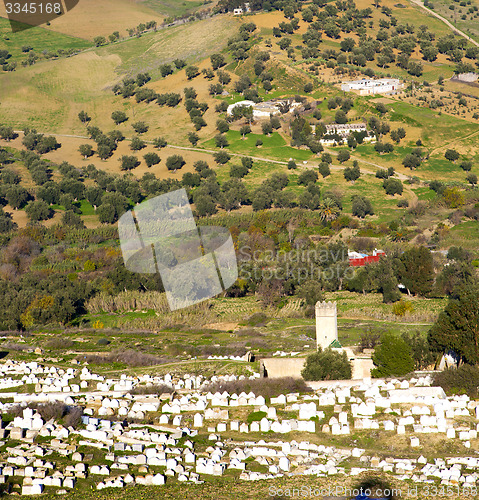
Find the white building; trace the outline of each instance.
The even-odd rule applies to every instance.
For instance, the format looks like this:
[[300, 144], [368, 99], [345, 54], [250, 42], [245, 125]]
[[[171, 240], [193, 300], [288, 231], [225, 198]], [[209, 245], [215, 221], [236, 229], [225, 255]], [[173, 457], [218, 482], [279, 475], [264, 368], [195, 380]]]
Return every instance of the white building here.
[[354, 91], [359, 93], [359, 95], [367, 95], [380, 94], [395, 93], [402, 89], [403, 85], [399, 79], [391, 78], [383, 78], [381, 79], [366, 79], [343, 82], [341, 86], [341, 90], [349, 92], [350, 91]]
[[[248, 100], [245, 100], [229, 105], [227, 109], [227, 115], [232, 115], [233, 109], [239, 106], [245, 106], [253, 108], [253, 119], [268, 119], [272, 115], [279, 115], [280, 113], [279, 105], [281, 101], [267, 101], [258, 103]], [[298, 103], [294, 102], [290, 102], [290, 112], [302, 103]]]
[[236, 8], [233, 10], [233, 14], [236, 15], [241, 15], [245, 13], [250, 13], [251, 11], [250, 5], [249, 3], [245, 3], [244, 2], [243, 7]]
[[353, 132], [358, 132], [367, 131], [366, 123], [363, 122], [359, 123], [335, 124], [325, 125], [327, 135], [331, 135], [336, 134], [342, 137], [347, 137]]

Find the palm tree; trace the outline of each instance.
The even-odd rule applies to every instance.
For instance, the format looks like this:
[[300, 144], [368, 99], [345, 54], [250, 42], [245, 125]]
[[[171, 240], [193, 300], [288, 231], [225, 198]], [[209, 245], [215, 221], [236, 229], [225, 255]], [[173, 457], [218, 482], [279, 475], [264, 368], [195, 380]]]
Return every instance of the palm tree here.
[[325, 222], [329, 222], [335, 220], [339, 215], [340, 211], [338, 207], [334, 201], [330, 198], [323, 199], [323, 201], [319, 208], [318, 208], [321, 220]]

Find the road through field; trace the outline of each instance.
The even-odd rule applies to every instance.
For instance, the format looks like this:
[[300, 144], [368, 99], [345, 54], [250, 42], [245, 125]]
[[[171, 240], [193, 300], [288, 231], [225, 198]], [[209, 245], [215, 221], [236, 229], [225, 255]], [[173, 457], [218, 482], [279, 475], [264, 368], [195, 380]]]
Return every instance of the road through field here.
[[[179, 150], [190, 151], [201, 153], [215, 154], [219, 151], [215, 150], [183, 146], [168, 144], [168, 147]], [[233, 157], [248, 157], [258, 161], [283, 165], [287, 165], [286, 161], [275, 160], [267, 158], [260, 157], [228, 152]], [[46, 132], [41, 132], [45, 135], [51, 135], [57, 138], [71, 138], [91, 140], [90, 136], [63, 134], [58, 134]], [[366, 161], [351, 155], [351, 159], [367, 165], [371, 165], [378, 168], [385, 168], [384, 166]], [[339, 171], [344, 170], [346, 167], [342, 165], [330, 165], [331, 170]], [[396, 172], [394, 176], [403, 181], [407, 180], [409, 178], [407, 175]], [[362, 174], [375, 175], [376, 172], [362, 167], [360, 170]], [[299, 167], [306, 169], [317, 166], [316, 164], [302, 165], [300, 163]], [[411, 190], [407, 190], [410, 192], [413, 202], [417, 201], [417, 195]], [[16, 130], [16, 133], [21, 134], [24, 132]], [[149, 144], [153, 144], [152, 141], [144, 141]], [[126, 138], [125, 140], [130, 141], [131, 139]]]
[[450, 22], [439, 14], [428, 8], [424, 5], [423, 1], [419, 0], [410, 0], [411, 3], [418, 6], [437, 18], [443, 22], [455, 32], [463, 37], [478, 47], [479, 47], [479, 43], [477, 42], [465, 33], [456, 27]]

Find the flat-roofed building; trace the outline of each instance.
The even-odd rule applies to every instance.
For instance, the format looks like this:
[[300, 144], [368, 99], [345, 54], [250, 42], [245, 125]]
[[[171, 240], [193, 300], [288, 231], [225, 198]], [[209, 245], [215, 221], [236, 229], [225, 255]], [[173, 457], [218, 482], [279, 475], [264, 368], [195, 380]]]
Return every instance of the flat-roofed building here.
[[358, 92], [361, 95], [386, 94], [391, 93], [395, 93], [401, 90], [403, 85], [399, 79], [391, 78], [384, 78], [380, 79], [365, 79], [343, 82], [341, 86], [341, 90], [349, 92], [350, 91]]
[[329, 135], [336, 134], [343, 137], [348, 136], [353, 132], [358, 132], [367, 131], [366, 123], [362, 122], [360, 123], [334, 124], [325, 125], [326, 130], [326, 134]]

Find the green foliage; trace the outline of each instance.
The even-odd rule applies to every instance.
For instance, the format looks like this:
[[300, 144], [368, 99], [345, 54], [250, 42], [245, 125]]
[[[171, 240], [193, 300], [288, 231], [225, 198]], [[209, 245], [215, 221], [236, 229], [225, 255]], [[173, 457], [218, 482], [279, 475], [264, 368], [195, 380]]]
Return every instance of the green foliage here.
[[432, 291], [434, 283], [435, 277], [433, 258], [429, 249], [423, 246], [410, 248], [401, 255], [398, 270], [398, 276], [403, 285], [408, 289], [411, 294], [425, 296]]
[[172, 155], [167, 158], [166, 163], [167, 169], [171, 171], [175, 171], [182, 168], [185, 164], [186, 163], [181, 155]]
[[255, 313], [248, 318], [246, 322], [249, 326], [263, 326], [267, 323], [268, 319], [268, 318], [265, 313], [259, 312]]
[[467, 283], [460, 286], [451, 296], [445, 308], [440, 314], [437, 320], [428, 333], [428, 340], [433, 350], [440, 352], [452, 350], [462, 357], [466, 363], [473, 364], [479, 363], [479, 287], [475, 284]]
[[394, 314], [397, 316], [403, 317], [404, 316], [408, 313], [410, 313], [414, 311], [414, 309], [410, 301], [402, 300], [401, 298], [401, 300], [397, 302], [394, 304], [392, 309]]
[[133, 156], [123, 155], [120, 159], [121, 165], [120, 169], [129, 171], [137, 167], [140, 163], [137, 157]]
[[247, 416], [246, 421], [249, 424], [255, 421], [260, 421], [267, 416], [267, 413], [263, 411], [254, 411], [256, 412], [252, 412]]
[[143, 157], [148, 168], [149, 168], [159, 163], [160, 163], [160, 158], [157, 153], [148, 153], [143, 156]]
[[[357, 180], [360, 176], [360, 171], [359, 166], [355, 165], [357, 166], [349, 167], [345, 168], [343, 172], [344, 178], [348, 181], [353, 181]], [[346, 151], [349, 155], [349, 152], [345, 150], [343, 151]], [[346, 156], [345, 154], [344, 157]]]
[[386, 194], [393, 196], [396, 194], [402, 195], [403, 191], [403, 186], [402, 182], [398, 179], [392, 178], [388, 178], [383, 181], [383, 187], [385, 190]]
[[402, 376], [414, 371], [414, 362], [411, 353], [411, 347], [402, 338], [391, 333], [387, 332], [381, 336], [380, 343], [376, 348], [372, 359], [375, 367], [371, 372], [371, 376], [376, 377]]
[[305, 380], [336, 380], [349, 379], [351, 378], [352, 370], [351, 365], [345, 352], [340, 353], [328, 348], [323, 351], [321, 350], [307, 357], [305, 366], [301, 373], [301, 374]]
[[429, 344], [426, 337], [417, 331], [412, 333], [404, 333], [403, 336], [404, 341], [411, 347], [411, 353], [415, 366], [415, 370], [424, 370], [434, 363], [436, 357]]
[[357, 195], [352, 196], [352, 214], [360, 218], [364, 218], [367, 215], [373, 215], [374, 211], [370, 200], [364, 197]]
[[[337, 158], [340, 163], [344, 163], [346, 161], [350, 159], [350, 153], [347, 149], [343, 149], [338, 152]], [[349, 178], [346, 176], [346, 172], [345, 176], [346, 180], [354, 180], [356, 179]], [[358, 174], [358, 176], [356, 178], [360, 176]], [[346, 171], [347, 169], [346, 168], [345, 173]], [[359, 167], [358, 170], [359, 172]]]
[[112, 119], [116, 125], [118, 125], [128, 120], [128, 118], [125, 112], [121, 111], [114, 111], [111, 116]]
[[323, 300], [322, 289], [320, 283], [315, 280], [308, 280], [298, 287], [296, 295], [304, 300], [307, 306], [314, 306], [319, 301]]
[[437, 372], [434, 377], [434, 385], [442, 387], [448, 396], [463, 394], [467, 394], [471, 399], [476, 399], [478, 395], [479, 379], [479, 367], [466, 364], [456, 368], [449, 368], [441, 372]]
[[28, 204], [25, 210], [30, 220], [35, 221], [40, 221], [45, 220], [51, 217], [52, 211], [49, 206], [46, 202], [39, 200], [41, 201], [33, 201]]

